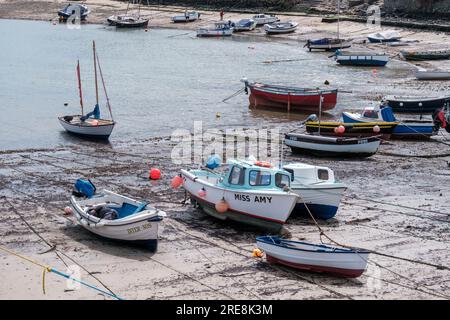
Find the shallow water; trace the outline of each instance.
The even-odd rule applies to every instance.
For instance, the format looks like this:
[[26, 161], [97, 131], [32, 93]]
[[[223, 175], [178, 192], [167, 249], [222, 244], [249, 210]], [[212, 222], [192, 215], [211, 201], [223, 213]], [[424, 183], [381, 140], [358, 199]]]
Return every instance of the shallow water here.
[[[78, 58], [81, 65], [85, 111], [94, 106], [94, 93], [92, 51], [91, 41], [95, 40], [113, 110], [113, 116], [118, 123], [110, 139], [111, 143], [171, 134], [177, 128], [193, 129], [193, 121], [203, 121], [203, 127], [264, 126], [278, 125], [286, 121], [297, 121], [305, 116], [280, 113], [248, 110], [248, 96], [241, 94], [225, 103], [221, 101], [243, 87], [239, 80], [244, 76], [252, 80], [291, 85], [314, 87], [322, 85], [326, 79], [335, 87], [354, 92], [340, 94], [338, 106], [329, 117], [337, 116], [343, 109], [359, 109], [369, 104], [375, 96], [390, 93], [398, 93], [401, 89], [391, 84], [411, 76], [411, 67], [404, 62], [392, 61], [384, 68], [378, 68], [376, 75], [371, 68], [355, 68], [338, 66], [333, 60], [328, 58], [329, 53], [309, 53], [296, 41], [269, 41], [255, 37], [237, 36], [227, 39], [196, 39], [195, 33], [182, 30], [150, 29], [147, 33], [142, 30], [120, 30], [100, 25], [83, 25], [79, 30], [69, 29], [64, 25], [53, 25], [49, 22], [10, 20], [0, 20], [0, 41], [2, 45], [0, 52], [0, 110], [2, 121], [0, 128], [0, 150], [25, 148], [50, 147], [77, 142], [62, 130], [56, 116], [79, 113], [79, 102], [75, 69]], [[102, 108], [105, 101], [100, 85]], [[221, 118], [216, 118], [216, 112], [221, 112]], [[103, 115], [107, 116], [107, 110], [103, 108]]]

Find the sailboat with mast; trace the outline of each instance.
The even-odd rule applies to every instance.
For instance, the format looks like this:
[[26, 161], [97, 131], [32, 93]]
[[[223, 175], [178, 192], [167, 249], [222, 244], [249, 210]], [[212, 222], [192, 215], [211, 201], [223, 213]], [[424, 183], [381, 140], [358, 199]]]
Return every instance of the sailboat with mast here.
[[[84, 115], [84, 109], [80, 67], [79, 59], [77, 65], [77, 72], [78, 86], [80, 99], [81, 115], [69, 115], [58, 117], [60, 123], [67, 132], [86, 138], [95, 139], [108, 139], [115, 125], [115, 122], [113, 118], [110, 102], [107, 92], [105, 83], [100, 63], [98, 56], [96, 52], [95, 41], [93, 41], [93, 56], [94, 64], [95, 86], [96, 103], [93, 111], [92, 111]], [[106, 104], [109, 110], [111, 120], [106, 119], [102, 119], [100, 113], [98, 84], [97, 65], [99, 72], [106, 100]]]
[[338, 7], [337, 12], [338, 10], [337, 21], [337, 38], [330, 38], [312, 39], [308, 39], [304, 47], [308, 47], [309, 51], [316, 50], [334, 51], [339, 49], [343, 49], [351, 47], [351, 43], [348, 41], [340, 38], [340, 0], [336, 0], [338, 1], [337, 5]]
[[109, 25], [118, 27], [119, 28], [131, 28], [148, 27], [149, 18], [145, 18], [140, 15], [140, 9], [142, 1], [143, 0], [139, 0], [137, 15], [136, 13], [131, 14], [128, 13], [131, 0], [129, 0], [125, 14], [114, 15], [107, 18]]

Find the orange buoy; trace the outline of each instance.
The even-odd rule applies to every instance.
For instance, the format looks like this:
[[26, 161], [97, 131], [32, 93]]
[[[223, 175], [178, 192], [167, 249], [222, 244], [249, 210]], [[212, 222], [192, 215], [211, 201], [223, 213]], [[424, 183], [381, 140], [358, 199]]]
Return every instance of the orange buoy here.
[[161, 171], [159, 169], [155, 168], [151, 168], [149, 174], [149, 179], [153, 180], [157, 180], [161, 178]]
[[183, 184], [183, 178], [180, 176], [178, 175], [174, 177], [171, 182], [171, 185], [173, 189], [177, 189], [179, 187]]
[[256, 160], [255, 165], [262, 167], [270, 168], [272, 167], [271, 163], [264, 161], [257, 161]]
[[257, 248], [255, 248], [252, 253], [253, 258], [254, 257], [260, 258], [264, 255], [263, 254], [262, 250], [261, 250]]
[[199, 190], [198, 193], [199, 197], [203, 198], [204, 197], [206, 196], [206, 190], [203, 188]]
[[228, 212], [229, 206], [227, 202], [226, 202], [224, 198], [223, 197], [220, 201], [215, 204], [215, 208], [217, 212], [221, 213], [225, 213], [227, 210]]

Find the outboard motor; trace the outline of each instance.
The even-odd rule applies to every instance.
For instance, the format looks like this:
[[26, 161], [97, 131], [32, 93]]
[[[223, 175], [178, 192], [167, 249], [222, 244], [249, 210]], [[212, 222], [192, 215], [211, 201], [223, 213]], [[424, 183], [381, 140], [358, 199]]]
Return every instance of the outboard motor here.
[[308, 116], [303, 122], [304, 123], [308, 122], [309, 121], [318, 121], [318, 116], [316, 114], [312, 114]]

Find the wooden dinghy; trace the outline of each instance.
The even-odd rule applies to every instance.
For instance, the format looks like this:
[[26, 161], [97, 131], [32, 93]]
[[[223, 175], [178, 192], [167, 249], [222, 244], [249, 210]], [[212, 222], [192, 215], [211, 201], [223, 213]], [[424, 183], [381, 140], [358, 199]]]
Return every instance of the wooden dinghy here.
[[393, 30], [388, 30], [376, 33], [375, 33], [368, 35], [368, 40], [372, 43], [378, 43], [393, 42], [397, 42], [401, 39], [401, 35], [397, 31]]
[[[146, 202], [141, 202], [136, 200], [110, 191], [104, 190], [104, 191], [89, 198], [72, 196], [71, 201], [77, 221], [87, 230], [102, 237], [114, 240], [118, 240], [133, 244], [143, 245], [148, 248], [154, 251], [157, 247], [159, 224], [166, 215], [164, 212], [149, 206]], [[108, 213], [109, 219], [99, 218], [100, 215]]]
[[287, 21], [289, 22], [275, 22], [270, 24], [266, 24], [264, 25], [264, 29], [267, 35], [282, 34], [291, 33], [295, 31], [299, 23], [295, 22]]
[[438, 50], [416, 51], [409, 51], [403, 50], [402, 49], [401, 54], [406, 60], [418, 61], [431, 60], [445, 60], [450, 58], [450, 50]]
[[265, 252], [268, 263], [276, 263], [302, 270], [321, 273], [326, 273], [341, 277], [354, 278], [361, 276], [366, 269], [370, 251], [362, 249], [354, 248], [350, 249], [330, 246], [327, 245], [287, 240], [273, 236], [256, 237], [256, 242], [259, 249]]
[[293, 153], [302, 153], [311, 154], [317, 156], [342, 157], [369, 157], [376, 153], [379, 147], [381, 136], [374, 136], [365, 138], [349, 137], [331, 137], [311, 134], [293, 133], [287, 133], [285, 137], [284, 143], [291, 148]]
[[[330, 89], [291, 87], [278, 85], [266, 84], [255, 82], [250, 82], [246, 79], [240, 80], [245, 83], [246, 93], [250, 88], [249, 104], [250, 108], [267, 108], [290, 112], [291, 111], [303, 113], [308, 113], [312, 112], [317, 113], [321, 110], [326, 111], [333, 109], [336, 106], [338, 90], [336, 89]], [[322, 106], [319, 105], [322, 96]]]

